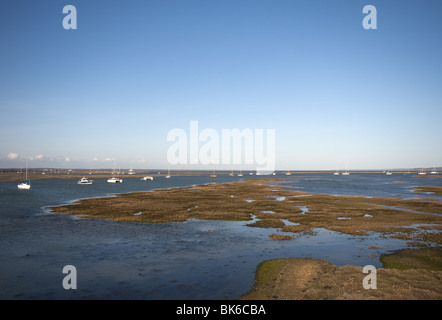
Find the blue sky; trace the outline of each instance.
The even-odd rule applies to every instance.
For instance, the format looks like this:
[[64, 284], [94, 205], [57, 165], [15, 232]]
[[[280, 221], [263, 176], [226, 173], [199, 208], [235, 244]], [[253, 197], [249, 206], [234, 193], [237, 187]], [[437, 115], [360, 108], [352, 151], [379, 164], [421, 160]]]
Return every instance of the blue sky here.
[[[442, 1], [314, 0], [244, 0], [92, 1], [80, 0], [55, 1], [7, 0], [0, 2], [0, 167], [21, 167], [28, 155], [32, 167], [93, 168], [112, 167], [114, 157], [121, 168], [167, 168], [167, 151], [171, 144], [166, 138], [169, 131], [177, 127], [188, 131], [190, 121], [198, 121], [200, 129], [276, 129], [276, 168], [281, 170], [352, 169], [379, 169], [442, 166], [441, 127], [442, 105]], [[367, 3], [377, 8], [377, 30], [364, 30], [362, 9]], [[64, 30], [62, 9], [69, 3], [77, 8], [77, 30]]]

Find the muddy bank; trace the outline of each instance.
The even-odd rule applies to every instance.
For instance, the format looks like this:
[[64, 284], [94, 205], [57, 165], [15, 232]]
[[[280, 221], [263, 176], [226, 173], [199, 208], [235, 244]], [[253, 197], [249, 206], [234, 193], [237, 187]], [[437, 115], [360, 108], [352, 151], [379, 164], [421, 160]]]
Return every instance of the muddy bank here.
[[257, 270], [254, 289], [248, 294], [242, 297], [243, 300], [372, 300], [442, 300], [442, 248], [438, 247], [430, 249], [417, 249], [399, 252], [385, 257], [388, 261], [393, 260], [394, 264], [389, 263], [376, 270], [376, 289], [364, 289], [363, 280], [369, 273], [363, 273], [363, 267], [349, 265], [338, 267], [327, 261], [323, 260], [297, 258], [272, 260], [261, 263]]
[[270, 228], [279, 228], [280, 236], [273, 236], [274, 239], [291, 239], [287, 235], [291, 236], [302, 233], [313, 233], [317, 227], [352, 235], [367, 235], [373, 232], [379, 232], [388, 237], [407, 239], [411, 246], [425, 246], [435, 243], [442, 243], [440, 232], [442, 225], [442, 203], [426, 199], [415, 199], [409, 200], [390, 198], [371, 198], [352, 196], [336, 196], [306, 193], [297, 189], [272, 185], [277, 181], [270, 179], [256, 179], [237, 182], [158, 190], [149, 192], [138, 192], [108, 197], [81, 200], [72, 205], [50, 207], [52, 211], [62, 214], [76, 215], [81, 218], [106, 219], [117, 221], [155, 223], [178, 222], [194, 219], [242, 221], [250, 221], [249, 227]]

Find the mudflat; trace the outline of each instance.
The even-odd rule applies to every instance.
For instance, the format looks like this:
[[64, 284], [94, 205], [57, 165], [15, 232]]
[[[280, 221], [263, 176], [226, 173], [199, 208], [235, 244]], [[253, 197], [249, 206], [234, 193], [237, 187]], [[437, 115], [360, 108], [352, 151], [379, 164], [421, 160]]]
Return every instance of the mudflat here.
[[380, 259], [393, 260], [394, 264], [388, 263], [376, 270], [376, 289], [365, 289], [363, 283], [364, 277], [369, 276], [369, 272], [363, 274], [363, 267], [349, 265], [338, 267], [327, 261], [323, 260], [299, 258], [270, 260], [262, 263], [258, 267], [253, 290], [239, 299], [246, 300], [394, 300], [442, 300], [442, 247], [421, 249], [409, 249], [385, 256]]
[[440, 244], [442, 240], [440, 233], [442, 226], [442, 203], [429, 199], [409, 199], [348, 196], [336, 196], [321, 194], [305, 193], [297, 189], [274, 185], [281, 180], [267, 179], [254, 179], [245, 181], [167, 189], [145, 192], [137, 192], [106, 197], [81, 200], [71, 205], [51, 207], [52, 211], [62, 214], [76, 215], [81, 218], [89, 218], [108, 219], [116, 221], [155, 223], [178, 222], [194, 219], [250, 221], [249, 227], [272, 228], [280, 228], [280, 233], [271, 237], [276, 240], [286, 240], [299, 234], [314, 233], [317, 227], [352, 235], [367, 235], [372, 232], [379, 232], [388, 237], [407, 239], [411, 246], [425, 246], [432, 243]]
[[261, 263], [257, 270], [255, 288], [241, 299], [434, 299], [442, 299], [442, 250], [441, 246], [442, 204], [437, 198], [410, 199], [350, 196], [336, 196], [303, 192], [300, 188], [286, 187], [277, 184], [282, 180], [268, 179], [253, 179], [245, 181], [138, 192], [107, 197], [81, 200], [71, 205], [51, 207], [52, 211], [62, 214], [76, 215], [80, 218], [97, 219], [110, 219], [116, 221], [151, 223], [179, 222], [194, 219], [249, 221], [247, 227], [277, 228], [279, 232], [268, 235], [275, 241], [294, 241], [302, 235], [314, 235], [317, 227], [361, 237], [376, 232], [385, 237], [405, 239], [411, 249], [380, 258], [385, 267], [377, 269], [378, 288], [374, 290], [363, 289], [362, 282], [365, 276], [360, 266], [346, 266], [338, 267], [327, 261], [301, 258], [271, 260]]

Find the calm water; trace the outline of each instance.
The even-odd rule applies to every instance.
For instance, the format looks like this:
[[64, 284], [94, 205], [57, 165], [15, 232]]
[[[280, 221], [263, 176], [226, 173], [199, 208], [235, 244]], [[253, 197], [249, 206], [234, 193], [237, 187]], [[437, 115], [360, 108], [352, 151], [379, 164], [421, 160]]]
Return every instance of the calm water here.
[[[182, 223], [148, 224], [114, 222], [105, 220], [81, 220], [74, 217], [49, 213], [44, 206], [67, 204], [76, 199], [120, 193], [239, 180], [239, 177], [173, 177], [169, 180], [161, 177], [145, 182], [135, 178], [125, 177], [123, 184], [108, 184], [105, 179], [96, 179], [94, 185], [76, 185], [77, 180], [55, 179], [33, 180], [32, 190], [18, 190], [15, 182], [0, 182], [0, 299], [234, 299], [246, 293], [252, 288], [257, 265], [264, 260], [289, 257], [308, 257], [328, 260], [337, 265], [352, 264], [362, 266], [369, 264], [381, 267], [378, 255], [406, 247], [406, 241], [395, 239], [385, 239], [377, 234], [363, 237], [355, 237], [321, 229], [316, 230], [318, 235], [287, 241], [276, 241], [269, 239], [268, 235], [279, 230], [246, 227], [247, 222], [205, 221], [193, 220]], [[336, 176], [328, 174], [293, 174], [289, 177], [310, 179], [288, 183], [297, 187], [303, 187], [302, 191], [335, 194], [413, 198], [429, 196], [425, 194], [413, 193], [410, 187], [427, 185], [442, 186], [442, 180], [430, 176], [422, 177], [415, 175], [352, 174], [348, 176]], [[65, 290], [61, 284], [65, 275], [62, 271], [65, 265], [74, 265], [77, 270], [77, 290]], [[404, 181], [404, 184], [391, 184], [392, 181]], [[379, 249], [367, 249], [376, 245]], [[282, 175], [271, 177], [287, 178]]]

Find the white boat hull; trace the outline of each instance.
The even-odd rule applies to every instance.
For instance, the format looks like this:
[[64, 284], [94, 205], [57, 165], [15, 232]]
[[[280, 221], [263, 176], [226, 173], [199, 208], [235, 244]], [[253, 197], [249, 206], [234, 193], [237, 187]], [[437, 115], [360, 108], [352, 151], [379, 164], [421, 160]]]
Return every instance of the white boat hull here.
[[77, 182], [77, 183], [81, 185], [89, 185], [93, 184], [93, 180], [85, 179], [87, 178], [83, 178], [81, 179]]

